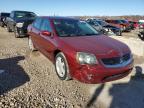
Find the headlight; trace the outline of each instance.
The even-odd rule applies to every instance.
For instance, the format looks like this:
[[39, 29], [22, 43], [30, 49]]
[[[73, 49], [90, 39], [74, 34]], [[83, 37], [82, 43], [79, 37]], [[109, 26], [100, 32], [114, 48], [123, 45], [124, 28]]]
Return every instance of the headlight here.
[[23, 23], [24, 25], [23, 21], [22, 23], [16, 23], [16, 27], [20, 27], [19, 28], [23, 27]]
[[94, 54], [91, 54], [82, 52], [78, 52], [77, 55], [77, 59], [80, 64], [89, 64], [93, 65], [98, 63], [98, 62]]
[[108, 32], [110, 30], [108, 28], [104, 28], [104, 30]]

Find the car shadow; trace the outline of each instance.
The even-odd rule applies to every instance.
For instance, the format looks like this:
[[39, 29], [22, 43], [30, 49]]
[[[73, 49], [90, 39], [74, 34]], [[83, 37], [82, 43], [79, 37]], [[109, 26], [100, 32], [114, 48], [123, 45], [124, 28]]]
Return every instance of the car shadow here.
[[142, 73], [143, 71], [141, 67], [140, 66], [136, 66], [136, 68], [135, 66], [136, 72], [134, 76], [131, 76], [130, 81], [127, 83], [123, 83], [113, 84], [111, 88], [109, 90], [110, 95], [112, 96], [112, 100], [109, 108], [144, 108], [144, 74]]
[[93, 105], [97, 100], [98, 97], [102, 91], [105, 85], [104, 83], [102, 84], [96, 89], [95, 90], [95, 91], [91, 98], [88, 102], [85, 108], [91, 108], [92, 105], [93, 107]]
[[18, 57], [14, 57], [5, 59], [0, 59], [0, 95], [4, 95], [2, 94], [6, 93], [11, 90], [24, 84], [28, 81], [30, 81], [30, 80], [29, 76], [25, 73], [24, 69], [18, 64], [19, 62], [20, 61], [25, 59], [25, 57], [23, 56], [16, 56]]
[[[136, 66], [135, 69], [136, 70], [135, 74], [131, 76], [129, 82], [125, 83], [120, 83], [112, 84], [112, 87], [108, 90], [110, 91], [108, 91], [111, 96], [112, 96], [112, 100], [110, 104], [109, 108], [144, 108], [144, 74], [142, 72], [144, 71], [140, 66]], [[91, 98], [87, 103], [85, 107], [86, 108], [90, 108], [95, 106], [95, 107], [97, 106], [96, 103], [105, 86], [105, 84], [101, 84], [98, 88], [96, 88]]]

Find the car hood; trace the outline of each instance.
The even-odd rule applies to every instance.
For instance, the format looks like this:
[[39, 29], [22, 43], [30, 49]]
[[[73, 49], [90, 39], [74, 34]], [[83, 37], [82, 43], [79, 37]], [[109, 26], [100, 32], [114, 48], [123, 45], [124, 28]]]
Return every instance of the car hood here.
[[105, 55], [110, 54], [120, 55], [130, 52], [129, 48], [128, 47], [128, 46], [121, 42], [111, 38], [107, 36], [101, 35], [96, 36], [98, 35], [94, 36], [87, 36], [71, 37], [61, 37], [62, 40], [65, 44], [66, 45], [70, 46], [76, 50], [78, 52], [84, 52], [96, 54], [96, 55], [101, 54]]

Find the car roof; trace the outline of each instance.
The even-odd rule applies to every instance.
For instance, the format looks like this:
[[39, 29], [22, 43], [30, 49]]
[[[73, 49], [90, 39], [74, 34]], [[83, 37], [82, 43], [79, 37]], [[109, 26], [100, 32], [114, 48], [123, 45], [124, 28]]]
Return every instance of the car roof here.
[[6, 12], [2, 12], [1, 11], [0, 16], [6, 15], [10, 15], [11, 14]]
[[11, 13], [5, 12], [1, 12], [0, 14], [9, 14]]
[[35, 12], [27, 11], [23, 11], [19, 10], [15, 10], [11, 12], [28, 12], [33, 13]]
[[78, 19], [70, 17], [66, 17], [58, 16], [38, 16], [41, 18], [46, 18], [51, 20], [60, 19], [66, 19], [69, 20], [67, 19], [72, 20], [78, 20]]

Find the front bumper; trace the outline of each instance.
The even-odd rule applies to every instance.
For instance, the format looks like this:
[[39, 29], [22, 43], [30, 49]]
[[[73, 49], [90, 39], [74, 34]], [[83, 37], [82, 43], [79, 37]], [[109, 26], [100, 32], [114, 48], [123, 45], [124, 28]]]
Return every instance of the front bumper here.
[[122, 31], [130, 32], [132, 30], [130, 26], [126, 26], [124, 30]]
[[22, 27], [22, 28], [17, 27], [17, 32], [18, 32], [20, 36], [27, 36], [27, 28], [26, 27]]
[[102, 83], [115, 80], [120, 79], [126, 76], [132, 71], [133, 67], [133, 60], [131, 63], [124, 67], [116, 68], [107, 68], [103, 66], [91, 66], [85, 65], [80, 67], [79, 69], [75, 70], [75, 73], [73, 77], [79, 81], [81, 82], [94, 84], [98, 83]]
[[122, 31], [119, 29], [112, 29], [112, 30], [116, 35], [121, 36], [122, 35]]

